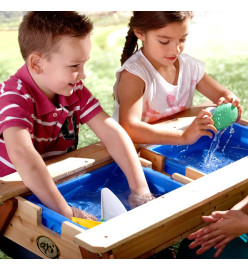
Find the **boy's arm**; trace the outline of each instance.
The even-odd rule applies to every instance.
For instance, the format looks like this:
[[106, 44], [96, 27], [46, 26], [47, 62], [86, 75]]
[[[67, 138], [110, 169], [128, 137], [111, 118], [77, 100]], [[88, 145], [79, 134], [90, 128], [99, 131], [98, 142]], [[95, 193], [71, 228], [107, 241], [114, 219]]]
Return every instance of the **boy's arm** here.
[[10, 127], [3, 131], [3, 135], [9, 157], [12, 163], [21, 177], [25, 185], [39, 198], [42, 203], [51, 209], [69, 218], [72, 216], [72, 210], [63, 197], [57, 188], [51, 177], [43, 160], [40, 155], [36, 150], [33, 145], [29, 132], [25, 129], [18, 127]]
[[129, 185], [130, 189], [139, 195], [142, 195], [150, 193], [138, 156], [134, 146], [130, 138], [121, 126], [114, 120], [110, 117], [103, 111], [87, 122], [88, 125], [105, 145], [107, 149], [110, 154], [120, 167], [123, 171], [127, 178]]

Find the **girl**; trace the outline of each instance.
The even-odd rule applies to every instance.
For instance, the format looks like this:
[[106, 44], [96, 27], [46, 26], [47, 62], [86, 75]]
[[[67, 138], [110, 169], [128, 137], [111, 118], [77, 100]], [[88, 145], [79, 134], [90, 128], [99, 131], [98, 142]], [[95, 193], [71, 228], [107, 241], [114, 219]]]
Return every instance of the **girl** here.
[[[215, 80], [205, 73], [203, 62], [183, 53], [186, 41], [189, 31], [189, 26], [193, 15], [192, 12], [182, 11], [168, 12], [162, 11], [140, 12], [133, 12], [129, 25], [130, 28], [127, 35], [126, 40], [121, 59], [122, 66], [116, 73], [117, 80], [114, 86], [115, 104], [115, 108], [113, 118], [123, 126], [135, 143], [160, 144], [174, 144], [178, 145], [195, 143], [202, 135], [212, 137], [211, 131], [216, 132], [211, 115], [208, 111], [202, 110], [196, 117], [190, 126], [185, 130], [166, 130], [155, 124], [150, 124], [158, 120], [189, 108], [192, 104], [195, 89], [217, 104], [226, 103], [230, 102], [239, 109], [239, 119], [241, 115], [242, 111], [239, 100], [234, 94], [219, 84]], [[142, 47], [138, 51], [138, 40], [142, 41]]]

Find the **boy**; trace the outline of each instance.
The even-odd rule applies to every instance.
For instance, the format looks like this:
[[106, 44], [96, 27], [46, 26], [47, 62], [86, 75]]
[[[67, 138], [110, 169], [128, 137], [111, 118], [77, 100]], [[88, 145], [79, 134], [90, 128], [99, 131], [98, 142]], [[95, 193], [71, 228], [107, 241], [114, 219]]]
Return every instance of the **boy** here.
[[0, 86], [0, 177], [16, 171], [20, 174], [24, 183], [40, 200], [44, 204], [51, 209], [69, 218], [75, 216], [90, 219], [95, 219], [95, 217], [74, 207], [70, 207], [60, 193], [49, 174], [43, 159], [50, 158], [73, 150], [77, 147], [79, 124], [87, 123], [105, 145], [110, 154], [116, 161], [127, 177], [131, 193], [129, 198], [130, 204], [134, 207], [153, 199], [149, 189], [134, 147], [130, 139], [123, 129], [103, 111], [99, 103], [82, 83], [81, 80], [85, 78], [85, 72], [84, 67], [90, 56], [91, 45], [90, 36], [93, 27], [88, 18], [75, 12], [28, 12], [20, 25], [18, 38], [20, 48], [25, 64], [12, 76]]

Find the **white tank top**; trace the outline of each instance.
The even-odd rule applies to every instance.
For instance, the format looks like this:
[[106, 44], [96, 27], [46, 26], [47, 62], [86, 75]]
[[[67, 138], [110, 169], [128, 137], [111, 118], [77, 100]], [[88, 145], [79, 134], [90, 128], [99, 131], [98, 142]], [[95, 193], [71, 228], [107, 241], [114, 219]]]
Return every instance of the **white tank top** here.
[[124, 69], [133, 74], [141, 78], [145, 83], [145, 89], [143, 97], [143, 104], [142, 121], [149, 123], [153, 122], [191, 107], [196, 86], [203, 76], [205, 72], [205, 66], [203, 62], [186, 54], [181, 54], [179, 57], [179, 72], [177, 85], [173, 85], [167, 82], [153, 66], [144, 55], [141, 50], [139, 50], [129, 58], [116, 73], [116, 82], [114, 86], [115, 106], [113, 117], [119, 123], [119, 106], [117, 98], [117, 89], [120, 76], [121, 73]]

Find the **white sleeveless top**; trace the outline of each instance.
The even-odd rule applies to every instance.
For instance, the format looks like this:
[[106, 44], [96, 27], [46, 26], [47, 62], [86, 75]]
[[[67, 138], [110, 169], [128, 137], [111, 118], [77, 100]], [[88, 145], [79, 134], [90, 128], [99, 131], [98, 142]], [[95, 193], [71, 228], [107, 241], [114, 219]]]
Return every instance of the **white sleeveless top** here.
[[115, 106], [113, 117], [119, 123], [119, 106], [117, 98], [117, 88], [121, 72], [125, 69], [129, 72], [141, 78], [145, 83], [145, 89], [143, 97], [143, 104], [142, 121], [145, 122], [150, 123], [171, 115], [191, 107], [196, 86], [203, 76], [205, 72], [205, 66], [203, 62], [186, 54], [181, 54], [179, 57], [179, 73], [177, 85], [173, 85], [167, 82], [157, 71], [144, 55], [141, 50], [139, 50], [129, 58], [116, 73], [116, 82], [114, 86]]

